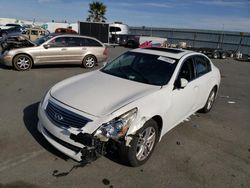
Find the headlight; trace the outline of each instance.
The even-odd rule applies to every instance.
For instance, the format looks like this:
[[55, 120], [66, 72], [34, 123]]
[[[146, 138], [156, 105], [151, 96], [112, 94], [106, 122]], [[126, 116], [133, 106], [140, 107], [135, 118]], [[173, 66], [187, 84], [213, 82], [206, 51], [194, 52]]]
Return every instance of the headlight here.
[[130, 126], [135, 119], [137, 114], [137, 108], [135, 108], [131, 110], [112, 120], [106, 123], [102, 124], [100, 128], [97, 130], [96, 135], [99, 136], [101, 135], [107, 138], [110, 138], [117, 139], [124, 136], [127, 132]]

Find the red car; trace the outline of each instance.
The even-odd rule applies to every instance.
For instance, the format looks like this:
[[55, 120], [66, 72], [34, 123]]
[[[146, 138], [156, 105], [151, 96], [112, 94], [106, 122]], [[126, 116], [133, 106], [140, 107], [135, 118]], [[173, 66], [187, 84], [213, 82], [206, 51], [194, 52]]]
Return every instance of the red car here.
[[55, 33], [59, 33], [68, 34], [76, 34], [78, 33], [74, 30], [69, 28], [57, 28], [55, 31]]

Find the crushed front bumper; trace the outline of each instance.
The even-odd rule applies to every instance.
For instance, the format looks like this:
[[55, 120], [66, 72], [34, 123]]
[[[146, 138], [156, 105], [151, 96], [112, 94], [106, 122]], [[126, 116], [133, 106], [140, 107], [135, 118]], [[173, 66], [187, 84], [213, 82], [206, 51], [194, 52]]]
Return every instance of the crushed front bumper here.
[[85, 133], [86, 134], [80, 133], [76, 135], [74, 134], [70, 134], [70, 138], [76, 142], [77, 142], [83, 145], [83, 147], [79, 147], [66, 142], [56, 137], [52, 134], [44, 127], [42, 125], [39, 120], [38, 127], [38, 129], [50, 144], [51, 144], [56, 148], [66, 155], [76, 160], [77, 161], [92, 161], [98, 158], [98, 157], [106, 154], [106, 148], [107, 142], [103, 142], [89, 134]]
[[59, 127], [54, 125], [47, 117], [46, 113], [41, 108], [39, 104], [38, 117], [40, 118], [37, 126], [38, 130], [50, 144], [63, 153], [71, 158], [72, 158], [77, 161], [90, 161], [94, 160], [98, 157], [105, 154], [106, 152], [106, 148], [107, 142], [103, 142], [98, 139], [90, 134], [86, 133], [78, 132], [73, 133], [64, 128]]

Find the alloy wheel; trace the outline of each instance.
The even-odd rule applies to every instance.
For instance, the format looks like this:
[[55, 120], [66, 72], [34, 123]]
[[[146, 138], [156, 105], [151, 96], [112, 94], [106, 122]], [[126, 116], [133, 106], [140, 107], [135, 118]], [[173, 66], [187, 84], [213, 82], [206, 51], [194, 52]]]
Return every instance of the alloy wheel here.
[[86, 64], [85, 62], [86, 67], [91, 68], [95, 65], [95, 59], [92, 57], [87, 57], [86, 60]]
[[30, 67], [31, 63], [30, 59], [29, 59], [26, 57], [20, 56], [22, 57], [19, 57], [16, 63], [17, 66], [22, 70], [26, 70]]
[[154, 146], [156, 139], [156, 131], [154, 127], [147, 127], [140, 135], [140, 136], [137, 143], [136, 156], [137, 160], [142, 161], [146, 159], [150, 154]]

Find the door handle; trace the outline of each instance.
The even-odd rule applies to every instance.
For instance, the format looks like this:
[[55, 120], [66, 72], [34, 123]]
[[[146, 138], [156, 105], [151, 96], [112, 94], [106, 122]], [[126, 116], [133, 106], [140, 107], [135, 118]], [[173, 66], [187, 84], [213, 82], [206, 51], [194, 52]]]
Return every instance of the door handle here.
[[66, 48], [62, 48], [61, 51], [66, 51], [67, 49]]
[[88, 48], [82, 48], [82, 50], [86, 50]]

